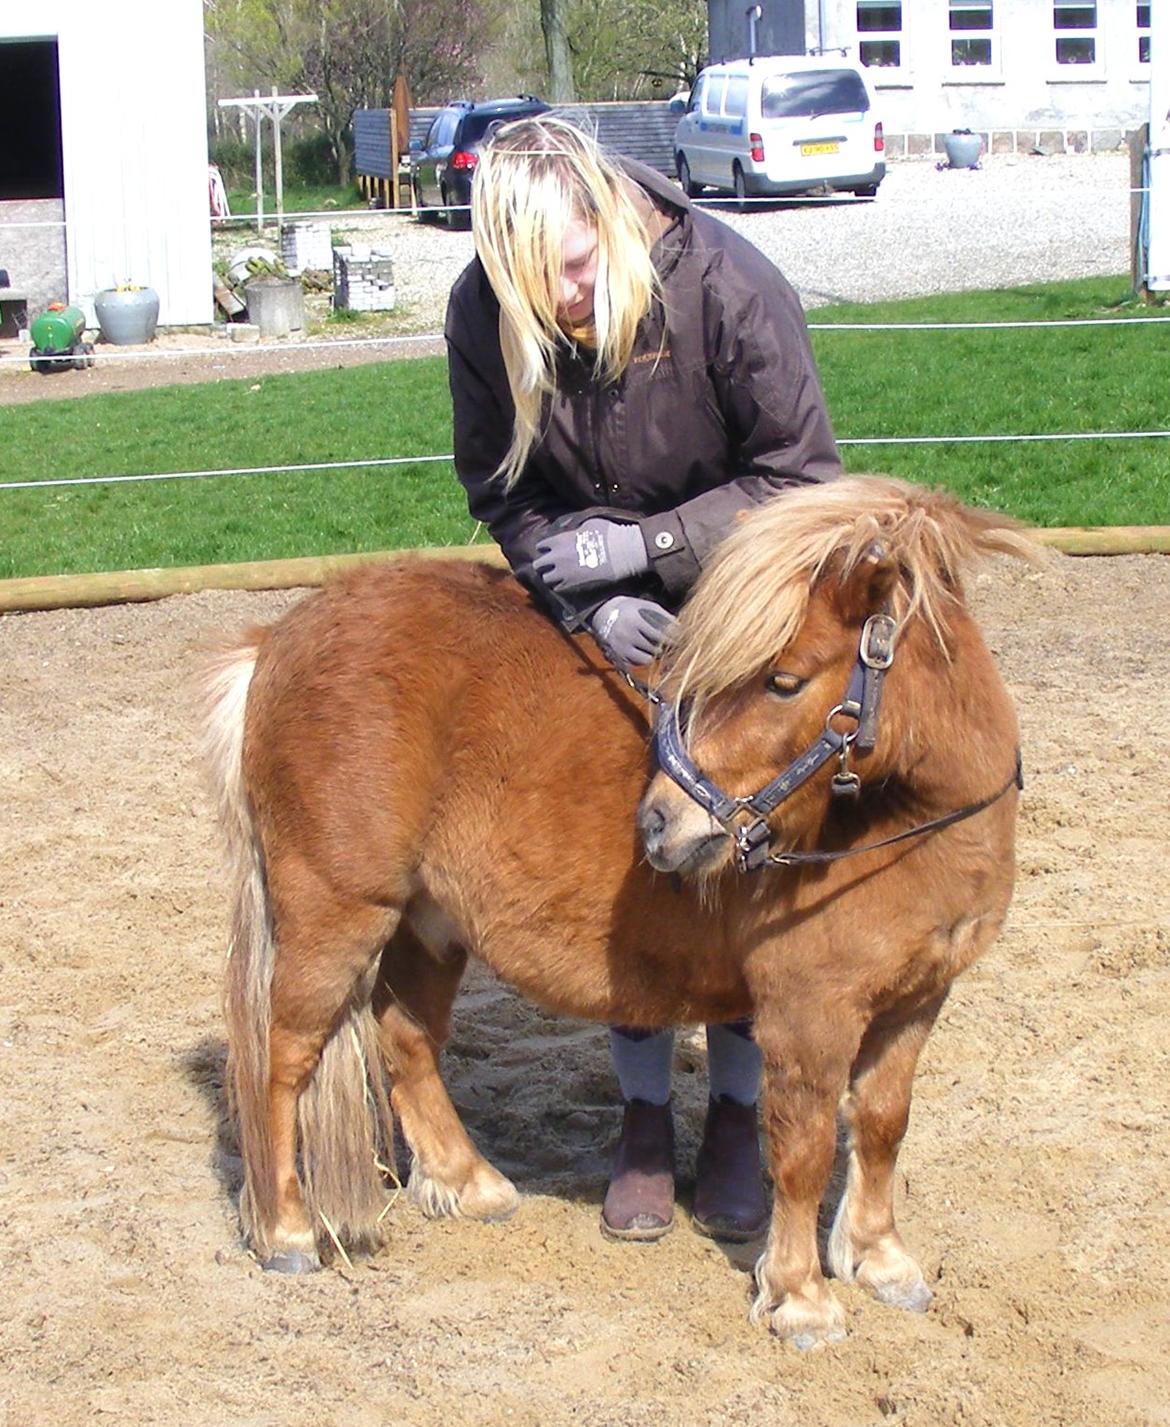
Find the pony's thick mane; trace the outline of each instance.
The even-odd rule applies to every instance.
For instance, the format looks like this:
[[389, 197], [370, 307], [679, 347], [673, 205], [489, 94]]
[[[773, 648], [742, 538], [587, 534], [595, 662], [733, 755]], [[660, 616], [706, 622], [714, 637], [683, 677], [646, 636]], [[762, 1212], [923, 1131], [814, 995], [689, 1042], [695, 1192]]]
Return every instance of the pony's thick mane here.
[[945, 650], [948, 616], [962, 600], [962, 573], [980, 560], [996, 553], [1037, 560], [1038, 547], [1015, 521], [996, 513], [968, 508], [946, 493], [928, 491], [891, 478], [852, 476], [783, 493], [747, 514], [717, 550], [683, 608], [664, 660], [661, 682], [669, 697], [690, 700], [693, 717], [712, 696], [754, 677], [784, 650], [802, 627], [812, 589], [831, 564], [833, 577], [845, 579], [876, 541], [897, 561], [901, 570], [891, 611], [900, 623], [913, 617], [926, 621]]

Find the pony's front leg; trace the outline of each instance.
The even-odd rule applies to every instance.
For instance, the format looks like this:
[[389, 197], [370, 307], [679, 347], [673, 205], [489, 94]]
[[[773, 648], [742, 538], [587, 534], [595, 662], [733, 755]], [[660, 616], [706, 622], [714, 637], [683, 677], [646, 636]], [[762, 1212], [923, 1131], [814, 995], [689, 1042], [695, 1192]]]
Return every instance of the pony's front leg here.
[[829, 1264], [837, 1278], [856, 1281], [881, 1302], [915, 1311], [925, 1311], [932, 1297], [917, 1263], [908, 1253], [895, 1226], [893, 1202], [896, 1159], [908, 1121], [913, 1077], [921, 1049], [946, 996], [941, 996], [904, 1017], [874, 1022], [865, 1035], [842, 1108], [849, 1135], [849, 1156], [846, 1186], [838, 1207], [829, 1243]]
[[461, 1217], [496, 1221], [510, 1216], [518, 1206], [519, 1196], [515, 1186], [480, 1154], [469, 1137], [448, 1094], [439, 1070], [438, 1055], [449, 1034], [450, 1012], [467, 961], [466, 952], [453, 946], [438, 955], [427, 949], [409, 927], [403, 925], [383, 954], [374, 996], [381, 1048], [392, 1081], [391, 1102], [413, 1156], [407, 1192], [428, 1217]]
[[751, 1313], [752, 1322], [767, 1321], [774, 1332], [802, 1350], [845, 1337], [844, 1313], [822, 1274], [817, 1247], [817, 1214], [832, 1168], [835, 1150], [837, 1102], [844, 1088], [856, 1045], [838, 1019], [825, 1015], [799, 1025], [757, 1013], [754, 1035], [764, 1054], [764, 1121], [775, 1198], [767, 1247], [755, 1267], [757, 1294]]

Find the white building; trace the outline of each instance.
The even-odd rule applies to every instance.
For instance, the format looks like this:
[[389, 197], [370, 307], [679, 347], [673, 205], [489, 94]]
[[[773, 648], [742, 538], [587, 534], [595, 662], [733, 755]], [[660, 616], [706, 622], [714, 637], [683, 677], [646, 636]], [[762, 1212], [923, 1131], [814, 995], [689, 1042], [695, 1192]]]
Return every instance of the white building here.
[[[761, 15], [754, 20], [762, 51], [773, 35], [781, 51], [812, 50], [841, 50], [868, 66], [876, 86], [892, 154], [933, 152], [939, 135], [959, 127], [984, 133], [992, 150], [1114, 148], [1148, 116], [1151, 4], [1127, 0], [761, 0]], [[712, 57], [721, 49], [746, 55], [750, 12], [740, 0], [710, 0]]]
[[11, 288], [27, 290], [33, 312], [50, 300], [65, 299], [84, 308], [92, 322], [94, 293], [126, 281], [155, 288], [160, 296], [160, 322], [166, 325], [205, 324], [212, 320], [202, 0], [4, 0], [0, 5], [0, 127], [12, 139], [0, 154], [0, 267], [8, 271]]

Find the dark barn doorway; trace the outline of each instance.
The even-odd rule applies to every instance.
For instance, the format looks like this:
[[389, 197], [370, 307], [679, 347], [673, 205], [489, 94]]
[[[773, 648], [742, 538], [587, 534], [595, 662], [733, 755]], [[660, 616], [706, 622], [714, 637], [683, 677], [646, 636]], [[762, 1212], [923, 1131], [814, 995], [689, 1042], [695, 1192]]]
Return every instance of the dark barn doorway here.
[[52, 40], [0, 42], [0, 132], [9, 138], [0, 148], [0, 201], [19, 199], [59, 199], [63, 196], [60, 105], [57, 42]]
[[53, 301], [68, 301], [58, 43], [55, 39], [0, 40], [0, 148], [0, 338], [22, 338], [30, 318]]

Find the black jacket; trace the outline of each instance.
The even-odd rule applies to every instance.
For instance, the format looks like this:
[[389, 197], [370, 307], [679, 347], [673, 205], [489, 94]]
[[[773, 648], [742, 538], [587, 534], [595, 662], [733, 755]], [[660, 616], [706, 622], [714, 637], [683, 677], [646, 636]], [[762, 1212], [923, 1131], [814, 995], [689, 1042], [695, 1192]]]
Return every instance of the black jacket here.
[[597, 385], [587, 364], [566, 351], [557, 392], [546, 404], [543, 432], [510, 493], [493, 475], [510, 444], [513, 409], [499, 342], [499, 307], [477, 258], [453, 286], [446, 321], [456, 466], [473, 517], [484, 522], [520, 578], [549, 601], [529, 569], [539, 540], [551, 530], [599, 513], [639, 519], [654, 573], [642, 590], [676, 608], [713, 547], [730, 531], [737, 513], [788, 487], [838, 475], [840, 464], [799, 301], [784, 277], [760, 251], [716, 218], [693, 208], [674, 185], [640, 164], [622, 163], [659, 209], [674, 219], [651, 253], [663, 285], [665, 313], [657, 306], [642, 324], [630, 362], [618, 384]]

